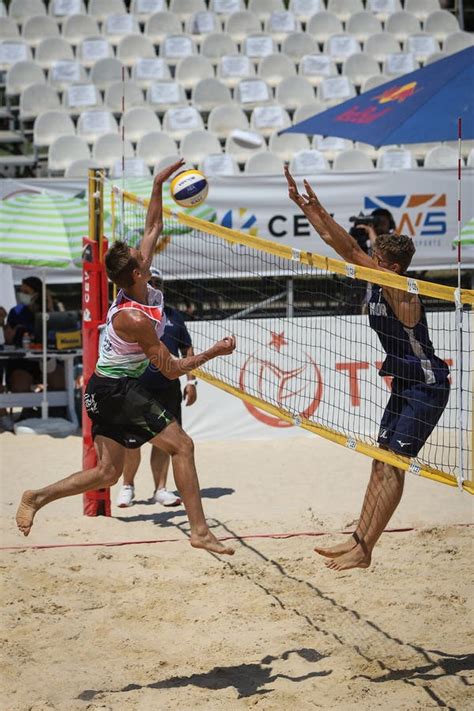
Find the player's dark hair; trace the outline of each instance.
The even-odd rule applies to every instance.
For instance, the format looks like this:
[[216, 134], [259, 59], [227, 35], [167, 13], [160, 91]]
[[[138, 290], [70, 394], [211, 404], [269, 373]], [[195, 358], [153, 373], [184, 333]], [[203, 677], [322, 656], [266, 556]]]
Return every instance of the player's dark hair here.
[[414, 255], [416, 250], [412, 239], [405, 235], [400, 235], [395, 233], [378, 235], [375, 242], [376, 248], [388, 262], [398, 264], [401, 268], [403, 274], [408, 268]]
[[105, 256], [105, 262], [107, 274], [110, 280], [119, 287], [125, 289], [130, 288], [134, 284], [133, 275], [133, 270], [139, 268], [137, 259], [131, 254], [129, 246], [125, 243], [117, 240], [109, 249]]

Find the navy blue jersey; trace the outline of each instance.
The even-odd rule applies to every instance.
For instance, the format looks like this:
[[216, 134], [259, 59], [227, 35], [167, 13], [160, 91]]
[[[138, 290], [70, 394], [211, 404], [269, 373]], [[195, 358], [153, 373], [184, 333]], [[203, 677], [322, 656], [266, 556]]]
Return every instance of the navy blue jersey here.
[[35, 315], [25, 304], [18, 304], [9, 311], [7, 319], [7, 324], [13, 328], [18, 327], [15, 334], [14, 341], [14, 345], [21, 347], [22, 342], [22, 338], [25, 332], [34, 335], [35, 327]]
[[449, 372], [448, 365], [436, 355], [429, 334], [424, 307], [421, 303], [422, 311], [420, 321], [412, 328], [403, 325], [401, 321], [397, 318], [389, 304], [383, 295], [382, 287], [378, 285], [372, 285], [371, 296], [369, 302], [369, 323], [376, 333], [386, 354], [385, 360], [379, 372], [380, 375], [394, 376], [403, 380], [428, 384], [432, 384], [445, 382]]
[[[166, 322], [163, 334], [161, 340], [166, 346], [172, 355], [177, 357], [185, 353], [192, 344], [191, 338], [182, 315], [176, 308], [165, 306], [164, 310], [166, 318]], [[170, 386], [172, 382], [153, 366], [149, 364], [147, 368], [140, 378], [140, 382], [146, 387], [155, 389], [166, 388]]]

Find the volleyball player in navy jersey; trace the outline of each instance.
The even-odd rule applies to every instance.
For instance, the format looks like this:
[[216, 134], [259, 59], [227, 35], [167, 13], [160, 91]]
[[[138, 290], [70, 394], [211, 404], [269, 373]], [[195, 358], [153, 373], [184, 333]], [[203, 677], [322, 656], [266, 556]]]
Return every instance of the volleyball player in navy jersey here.
[[[435, 354], [430, 338], [424, 308], [418, 295], [389, 287], [372, 285], [368, 308], [370, 325], [375, 331], [387, 356], [378, 374], [392, 377], [392, 391], [380, 424], [378, 442], [381, 447], [408, 457], [415, 457], [423, 446], [439, 420], [448, 402], [450, 389], [448, 365]], [[331, 548], [315, 548], [318, 553], [331, 559], [326, 565], [330, 568], [340, 570], [369, 567], [373, 549], [399, 503], [403, 492], [404, 470], [374, 459], [370, 478], [357, 528], [351, 539]], [[407, 270], [416, 249], [410, 237], [393, 233], [376, 237], [371, 256], [364, 252], [353, 237], [331, 217], [321, 204], [308, 182], [304, 181], [306, 195], [301, 195], [287, 167], [285, 173], [288, 184], [290, 199], [297, 204], [323, 240], [347, 262], [357, 265], [402, 274]]]

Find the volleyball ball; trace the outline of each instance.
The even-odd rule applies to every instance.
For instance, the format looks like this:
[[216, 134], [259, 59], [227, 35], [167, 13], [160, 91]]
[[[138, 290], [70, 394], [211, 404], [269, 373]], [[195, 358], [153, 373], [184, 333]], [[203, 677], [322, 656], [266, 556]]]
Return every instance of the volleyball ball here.
[[176, 203], [183, 207], [194, 207], [200, 205], [206, 198], [208, 193], [209, 187], [207, 180], [203, 173], [197, 170], [191, 169], [180, 173], [171, 181], [170, 190], [171, 196]]

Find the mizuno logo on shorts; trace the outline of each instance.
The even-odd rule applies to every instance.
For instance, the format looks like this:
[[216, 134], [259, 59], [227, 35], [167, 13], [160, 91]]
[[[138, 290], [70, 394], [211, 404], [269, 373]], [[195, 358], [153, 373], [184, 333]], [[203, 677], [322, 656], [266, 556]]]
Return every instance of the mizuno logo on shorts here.
[[397, 440], [397, 441], [402, 448], [405, 446], [409, 445], [411, 443], [409, 442], [403, 442], [399, 440]]
[[380, 432], [379, 437], [382, 438], [386, 438], [388, 437], [387, 430], [385, 429], [381, 429]]

